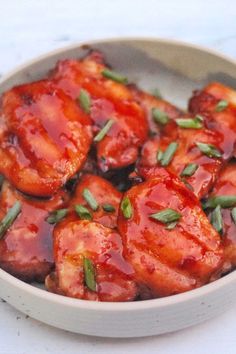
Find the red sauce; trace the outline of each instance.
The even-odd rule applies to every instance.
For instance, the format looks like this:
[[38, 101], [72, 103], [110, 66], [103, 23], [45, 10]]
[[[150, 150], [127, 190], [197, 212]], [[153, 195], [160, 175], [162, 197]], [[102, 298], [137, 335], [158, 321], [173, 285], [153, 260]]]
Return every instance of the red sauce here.
[[83, 113], [75, 102], [71, 99], [61, 90], [53, 86], [51, 82], [45, 80], [16, 87], [5, 93], [2, 100], [3, 122], [3, 129], [0, 138], [1, 147], [0, 152], [1, 160], [5, 162], [0, 165], [0, 172], [4, 174], [17, 188], [31, 195], [46, 196], [52, 195], [61, 186], [65, 183], [68, 178], [81, 168], [84, 162], [91, 143], [91, 131], [89, 118]]
[[[69, 203], [70, 208], [73, 210], [75, 205], [78, 204], [84, 205], [90, 212], [92, 216], [94, 221], [98, 222], [107, 227], [111, 228], [115, 228], [117, 225], [117, 219], [119, 207], [120, 202], [122, 197], [122, 193], [115, 189], [111, 183], [103, 178], [98, 176], [89, 174], [84, 174], [77, 185], [73, 198], [72, 198]], [[99, 206], [98, 211], [93, 211], [86, 201], [83, 196], [83, 192], [85, 188], [89, 189]], [[106, 211], [101, 207], [105, 204], [109, 204], [114, 207], [115, 211], [109, 212]], [[75, 218], [78, 219], [78, 216], [75, 215]]]
[[[56, 286], [50, 277], [46, 283], [51, 290], [68, 296], [91, 300], [108, 301], [129, 301], [134, 299], [137, 295], [137, 289], [135, 284], [132, 279], [133, 273], [132, 267], [123, 259], [123, 247], [121, 239], [118, 233], [95, 222], [91, 222], [83, 220], [71, 221], [66, 220], [55, 228], [54, 235], [54, 246], [56, 258], [56, 276], [55, 280]], [[84, 257], [89, 258], [94, 267], [96, 283], [96, 291], [90, 290], [85, 284], [83, 262]]]
[[[221, 150], [224, 152], [224, 158], [228, 159], [228, 158], [232, 156], [234, 151], [236, 139], [236, 124], [235, 126], [236, 109], [235, 100], [231, 99], [235, 96], [235, 92], [225, 86], [218, 83], [212, 83], [206, 87], [203, 91], [196, 91], [189, 103], [189, 110], [194, 114], [201, 114], [205, 119], [206, 125], [210, 130], [217, 131], [221, 133], [222, 139], [220, 145]], [[228, 106], [220, 112], [217, 112], [217, 104], [223, 99], [228, 101]]]
[[147, 137], [148, 127], [146, 116], [141, 106], [136, 101], [130, 88], [124, 85], [103, 77], [102, 72], [106, 67], [101, 62], [101, 55], [99, 61], [94, 60], [94, 53], [81, 61], [73, 60], [66, 60], [58, 63], [57, 67], [53, 73], [52, 78], [55, 83], [74, 99], [78, 98], [81, 88], [86, 89], [91, 96], [92, 101], [91, 112], [91, 118], [94, 124], [94, 131], [97, 132], [102, 128], [109, 119], [113, 120], [114, 124], [104, 138], [96, 144], [98, 164], [100, 168], [103, 172], [112, 169], [122, 168], [136, 162], [138, 155], [138, 148], [143, 144]]
[[5, 215], [10, 207], [12, 207], [18, 199], [21, 203], [21, 211], [17, 218], [1, 240], [0, 241], [0, 263], [1, 267], [10, 273], [22, 279], [30, 282], [34, 280], [43, 281], [52, 268], [53, 264], [52, 234], [53, 226], [45, 220], [48, 216], [50, 212], [63, 206], [67, 197], [64, 192], [60, 192], [49, 200], [38, 200], [27, 197], [16, 191], [9, 183], [5, 181], [2, 188], [0, 203], [1, 209], [1, 218]]
[[[236, 226], [232, 218], [231, 214], [232, 208], [228, 208], [221, 210], [223, 221], [223, 233], [222, 240], [224, 248], [226, 265], [226, 269], [231, 268], [236, 266]], [[221, 172], [216, 183], [210, 196], [232, 195], [236, 195], [236, 162], [232, 162], [227, 164]], [[211, 213], [209, 213], [209, 218], [211, 218]]]
[[[99, 301], [128, 301], [166, 296], [197, 288], [217, 278], [223, 273], [236, 266], [236, 228], [231, 215], [231, 209], [223, 209], [224, 233], [222, 238], [211, 225], [200, 204], [199, 199], [216, 195], [236, 195], [235, 163], [227, 161], [235, 154], [236, 128], [236, 92], [220, 83], [214, 83], [195, 93], [189, 104], [190, 113], [185, 113], [165, 100], [156, 98], [132, 85], [123, 84], [104, 76], [103, 70], [108, 68], [101, 53], [93, 52], [85, 58], [60, 61], [48, 79], [17, 86], [4, 93], [1, 100], [0, 139], [0, 171], [9, 182], [4, 182], [0, 197], [0, 220], [18, 199], [22, 205], [22, 211], [0, 241], [0, 266], [12, 274], [26, 281], [46, 281], [46, 286], [49, 291], [76, 298]], [[181, 217], [172, 229], [167, 229], [167, 225], [150, 216], [168, 208], [174, 209]], [[193, 118], [199, 113], [203, 118], [202, 129], [185, 129], [178, 126], [176, 118]], [[178, 147], [165, 170], [157, 160], [157, 151], [164, 152], [171, 142], [176, 142]], [[56, 226], [45, 221], [50, 212], [66, 207], [69, 213]], [[96, 289], [91, 289], [86, 281], [86, 274], [83, 263], [86, 257], [93, 263]], [[197, 146], [197, 142], [213, 145], [223, 156], [218, 158], [206, 156]], [[168, 124], [161, 125], [154, 121], [152, 112], [155, 107], [168, 117]], [[75, 211], [75, 204], [81, 204], [88, 209], [92, 220], [83, 220]], [[121, 199], [128, 196], [133, 213], [129, 219], [123, 215]], [[81, 88], [89, 94], [89, 114], [84, 113], [80, 100]], [[83, 194], [85, 188], [89, 190], [98, 203], [98, 208], [94, 212]], [[102, 130], [109, 119], [114, 123], [98, 143], [92, 139]], [[182, 178], [181, 173], [190, 162], [196, 164], [198, 168], [192, 175]], [[227, 105], [219, 112], [216, 107], [223, 98]], [[104, 210], [104, 204], [109, 204], [115, 209], [111, 211]], [[115, 189], [116, 185], [126, 191], [124, 195]], [[64, 186], [70, 191], [70, 197], [60, 188]], [[76, 181], [73, 189], [69, 187]]]
[[[171, 125], [175, 124], [175, 138], [173, 141], [173, 132], [169, 137], [168, 132], [161, 137], [157, 136], [147, 141], [144, 145], [142, 149], [140, 163], [139, 162], [140, 167], [150, 167], [158, 165], [157, 156], [157, 152], [160, 150], [164, 152], [167, 149], [168, 145], [174, 141], [178, 143], [177, 149], [173, 157], [168, 166], [168, 168], [176, 174], [180, 176], [185, 167], [190, 163], [194, 163], [198, 165], [198, 168], [191, 177], [185, 177], [185, 179], [192, 188], [195, 194], [199, 199], [208, 194], [215, 181], [224, 161], [223, 159], [209, 157], [203, 154], [196, 145], [196, 142], [200, 142], [214, 145], [220, 152], [221, 141], [222, 137], [220, 133], [210, 131], [204, 128], [199, 130], [191, 129], [180, 129], [173, 121]], [[167, 123], [166, 132], [170, 129]]]
[[[152, 290], [153, 296], [163, 296], [185, 291], [201, 285], [208, 282], [213, 273], [218, 271], [222, 263], [222, 250], [220, 244], [220, 237], [214, 230], [209, 223], [200, 206], [196, 198], [176, 177], [165, 170], [156, 168], [155, 174], [144, 182], [130, 189], [125, 195], [129, 198], [133, 208], [133, 217], [127, 220], [120, 211], [118, 222], [118, 228], [121, 233], [127, 255], [127, 259], [133, 266], [136, 272], [137, 281], [142, 283]], [[152, 214], [167, 208], [171, 208], [180, 213], [182, 217], [179, 222], [173, 230], [167, 230], [165, 225], [149, 217]]]

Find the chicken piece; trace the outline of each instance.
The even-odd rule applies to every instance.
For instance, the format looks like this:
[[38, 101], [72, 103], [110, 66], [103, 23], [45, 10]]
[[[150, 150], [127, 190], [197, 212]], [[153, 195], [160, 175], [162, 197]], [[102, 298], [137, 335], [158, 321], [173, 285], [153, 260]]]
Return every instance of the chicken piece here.
[[[222, 239], [225, 255], [226, 269], [234, 268], [236, 265], [236, 226], [233, 220], [232, 215], [232, 208], [225, 208], [221, 210], [223, 222], [223, 232]], [[219, 196], [229, 196], [236, 195], [236, 162], [230, 162], [223, 168], [219, 176], [211, 194], [210, 193], [210, 197]], [[209, 219], [211, 219], [211, 213], [209, 213]]]
[[[180, 176], [184, 169], [190, 164], [197, 164], [196, 169], [191, 176], [184, 175], [183, 179], [186, 183], [194, 192], [196, 196], [200, 199], [208, 194], [214, 183], [224, 162], [224, 158], [209, 157], [202, 152], [196, 144], [198, 142], [210, 144], [217, 148], [221, 154], [221, 149], [220, 151], [222, 135], [218, 132], [209, 130], [205, 128], [199, 129], [186, 129], [178, 127], [175, 122], [171, 122], [171, 126], [176, 135], [174, 141], [172, 132], [169, 136], [167, 132], [169, 128], [166, 126], [166, 135], [156, 136], [147, 141], [142, 148], [141, 157], [138, 169], [141, 176], [143, 167], [152, 167], [158, 165], [158, 150], [164, 152], [172, 142], [177, 142], [178, 145], [172, 159], [168, 165], [168, 167], [171, 171]], [[173, 123], [176, 126], [173, 128]]]
[[56, 191], [73, 175], [82, 167], [90, 147], [92, 136], [90, 120], [87, 116], [71, 98], [49, 81], [44, 80], [15, 87], [3, 94], [0, 124], [0, 173], [4, 174], [16, 188], [28, 194], [36, 196], [50, 196]]
[[[119, 206], [122, 196], [122, 194], [116, 189], [113, 186], [110, 182], [101, 177], [91, 174], [87, 174], [82, 176], [76, 188], [74, 196], [69, 203], [70, 207], [74, 209], [74, 206], [78, 204], [85, 206], [90, 212], [94, 221], [100, 223], [105, 226], [111, 228], [115, 228], [117, 225], [117, 219]], [[93, 211], [84, 197], [83, 193], [86, 188], [90, 192], [95, 199], [98, 205], [98, 210]], [[115, 210], [108, 210], [107, 205], [113, 208]], [[75, 217], [78, 219], [78, 216]]]
[[221, 132], [222, 138], [221, 145], [221, 150], [224, 151], [224, 157], [229, 159], [232, 155], [233, 150], [235, 156], [236, 128], [236, 91], [222, 84], [216, 82], [208, 85], [201, 91], [196, 91], [193, 96], [190, 100], [189, 105], [189, 110], [194, 114], [201, 114], [205, 119], [206, 124], [209, 129]]
[[[123, 256], [123, 248], [120, 235], [116, 232], [98, 223], [85, 220], [79, 220], [75, 221], [63, 221], [55, 227], [54, 234], [54, 253], [56, 265], [56, 271], [46, 278], [46, 286], [49, 291], [55, 292], [67, 296], [82, 299], [100, 301], [131, 301], [135, 299], [137, 295], [137, 288], [132, 279], [133, 275], [133, 269], [125, 260]], [[90, 262], [90, 273], [85, 267]]]
[[17, 218], [5, 234], [0, 240], [0, 267], [11, 274], [25, 281], [30, 282], [35, 281], [44, 282], [46, 276], [51, 270], [53, 266], [52, 234], [53, 226], [45, 220], [50, 212], [58, 208], [62, 208], [67, 199], [67, 195], [62, 191], [59, 192], [50, 199], [33, 199], [25, 196], [16, 190], [6, 181], [4, 181], [0, 197], [0, 215], [1, 219], [5, 216], [8, 210], [14, 205], [16, 201], [20, 201], [21, 205], [21, 211]]
[[[125, 208], [122, 201], [123, 209], [119, 212], [118, 223], [118, 229], [122, 237], [127, 261], [132, 265], [135, 271], [135, 281], [139, 284], [142, 298], [153, 298], [180, 293], [201, 286], [210, 281], [212, 276], [216, 278], [222, 264], [223, 256], [220, 237], [210, 224], [194, 194], [189, 191], [179, 179], [163, 168], [156, 168], [151, 178], [127, 191], [124, 196], [127, 205], [129, 200], [132, 210], [130, 214], [124, 213]], [[164, 211], [170, 213], [165, 209], [172, 209], [171, 214], [177, 215], [179, 219], [162, 217], [162, 221], [157, 220], [151, 216]], [[178, 221], [176, 225], [170, 222]]]
[[148, 131], [148, 126], [146, 117], [144, 112], [140, 105], [135, 101], [131, 91], [126, 85], [114, 81], [104, 76], [103, 72], [106, 67], [100, 53], [93, 52], [88, 56], [81, 60], [66, 60], [60, 61], [52, 74], [52, 80], [69, 95], [74, 99], [78, 98], [82, 88], [88, 92], [91, 100], [90, 113], [91, 118], [94, 124], [94, 132], [97, 133], [103, 128], [109, 120], [113, 120], [113, 124], [102, 139], [96, 143], [98, 164], [100, 169], [104, 172], [113, 169], [123, 168], [135, 162], [138, 156], [138, 148], [143, 144], [147, 137]]
[[165, 114], [170, 119], [170, 123], [177, 118], [182, 117], [187, 114], [167, 101], [160, 98], [158, 98], [139, 89], [134, 84], [129, 86], [133, 93], [135, 98], [143, 108], [145, 112], [148, 119], [149, 129], [152, 134], [156, 134], [165, 132], [168, 128], [168, 135], [172, 134], [173, 139], [175, 136], [175, 128], [174, 130], [175, 125], [170, 124], [161, 126], [157, 124], [153, 118], [152, 110], [157, 109]]
[[131, 103], [133, 99], [133, 94], [129, 88], [129, 87], [124, 84], [108, 79], [102, 75], [102, 71], [107, 68], [103, 54], [97, 51], [92, 51], [84, 58], [79, 60], [73, 59], [68, 59], [59, 61], [56, 67], [52, 72], [50, 78], [55, 82], [57, 86], [64, 90], [68, 95], [75, 99], [79, 97], [81, 86], [85, 89], [95, 98], [103, 98], [110, 102], [112, 102], [120, 108], [126, 108], [126, 100]]

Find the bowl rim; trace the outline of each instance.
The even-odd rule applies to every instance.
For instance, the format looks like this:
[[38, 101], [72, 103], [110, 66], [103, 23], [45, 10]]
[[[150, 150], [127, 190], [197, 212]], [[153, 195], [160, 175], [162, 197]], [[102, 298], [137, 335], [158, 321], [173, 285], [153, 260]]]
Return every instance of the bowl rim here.
[[[52, 293], [25, 282], [13, 276], [0, 268], [0, 280], [4, 281], [10, 285], [32, 296], [63, 306], [92, 311], [116, 312], [129, 311], [142, 311], [148, 309], [167, 307], [195, 300], [202, 299], [205, 295], [209, 295], [222, 288], [236, 281], [236, 272], [234, 271], [217, 280], [198, 288], [182, 293], [165, 297], [141, 301], [119, 302], [104, 302], [94, 301], [72, 298]], [[192, 49], [210, 54], [226, 61], [236, 66], [236, 60], [215, 50], [206, 47], [201, 45], [189, 43], [184, 41], [166, 38], [159, 38], [152, 36], [147, 37], [145, 36], [132, 37], [121, 36], [123, 37], [105, 38], [97, 39], [89, 41], [80, 41], [76, 43], [61, 47], [61, 48], [52, 50], [27, 61], [11, 70], [0, 78], [0, 85], [19, 72], [34, 64], [55, 55], [71, 50], [85, 46], [92, 46], [103, 43], [136, 42], [142, 41], [159, 43], [183, 47], [187, 49]]]

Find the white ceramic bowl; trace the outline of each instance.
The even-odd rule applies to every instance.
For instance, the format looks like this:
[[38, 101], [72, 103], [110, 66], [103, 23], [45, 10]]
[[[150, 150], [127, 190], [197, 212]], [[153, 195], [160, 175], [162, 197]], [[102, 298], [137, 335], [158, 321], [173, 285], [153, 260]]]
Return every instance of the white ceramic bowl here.
[[[34, 318], [51, 325], [74, 332], [98, 336], [117, 337], [135, 337], [153, 335], [178, 330], [195, 324], [208, 319], [224, 311], [233, 301], [236, 297], [236, 271], [219, 280], [195, 290], [165, 298], [127, 303], [105, 303], [73, 299], [50, 293], [35, 286], [26, 284], [0, 269], [0, 296], [16, 308]], [[236, 87], [236, 63], [229, 59], [205, 49], [194, 46], [172, 41], [149, 39], [119, 39], [111, 40], [97, 41], [90, 44], [93, 48], [101, 49], [106, 55], [108, 61], [117, 71], [122, 72], [128, 76], [130, 81], [134, 81], [146, 89], [159, 88], [164, 96], [173, 103], [185, 107], [192, 90], [202, 86], [209, 81], [217, 80]], [[52, 52], [28, 63], [3, 78], [0, 83], [0, 93], [14, 85], [33, 80], [43, 77], [55, 64], [58, 59], [74, 57], [79, 58], [87, 52], [87, 46], [76, 45]]]

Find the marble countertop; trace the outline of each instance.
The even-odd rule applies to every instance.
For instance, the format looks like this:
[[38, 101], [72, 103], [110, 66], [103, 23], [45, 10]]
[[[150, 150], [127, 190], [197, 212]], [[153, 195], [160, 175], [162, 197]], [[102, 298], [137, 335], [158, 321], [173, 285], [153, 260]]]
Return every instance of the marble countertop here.
[[[0, 24], [0, 75], [31, 58], [55, 48], [59, 48], [72, 43], [94, 39], [123, 36], [144, 36], [171, 38], [204, 45], [236, 58], [236, 3], [231, 0], [197, 0], [118, 0], [83, 0], [39, 0], [10, 0], [6, 1], [0, 0], [1, 19]], [[181, 354], [185, 353], [200, 354], [204, 352], [236, 354], [236, 304], [227, 312], [222, 315], [203, 324], [174, 333], [155, 337], [128, 339], [111, 339], [91, 337], [73, 334], [50, 327], [32, 319], [20, 313], [4, 302], [0, 302], [0, 354], [41, 354], [108, 353], [136, 353]]]

